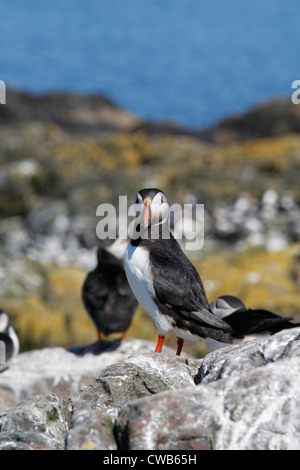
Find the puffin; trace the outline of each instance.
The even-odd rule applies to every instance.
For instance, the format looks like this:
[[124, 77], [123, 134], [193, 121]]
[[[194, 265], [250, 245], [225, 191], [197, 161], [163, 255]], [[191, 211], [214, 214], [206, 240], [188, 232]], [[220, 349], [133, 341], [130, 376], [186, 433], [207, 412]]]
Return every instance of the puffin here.
[[6, 363], [18, 355], [20, 346], [19, 339], [15, 330], [12, 325], [8, 315], [4, 310], [0, 308], [0, 339], [5, 345], [5, 355]]
[[177, 337], [177, 349], [176, 354], [180, 357], [184, 340], [197, 341], [208, 338], [227, 343], [232, 343], [232, 328], [225, 322], [215, 316], [210, 308], [202, 281], [195, 267], [184, 253], [171, 231], [169, 221], [169, 204], [165, 193], [157, 188], [146, 188], [137, 192], [134, 205], [136, 217], [130, 227], [130, 241], [126, 251], [124, 264], [127, 277], [130, 286], [139, 303], [154, 320], [159, 338], [154, 352], [161, 353], [165, 336], [171, 333]]
[[[222, 295], [215, 299], [210, 305], [211, 309], [216, 316], [226, 322], [234, 329], [235, 333], [234, 343], [239, 343], [251, 339], [267, 337], [272, 335], [282, 330], [299, 327], [300, 323], [294, 323], [292, 317], [282, 317], [265, 309], [248, 309], [242, 301], [237, 297], [230, 295]], [[207, 348], [209, 352], [226, 345], [221, 343], [211, 342], [207, 342]]]
[[104, 341], [103, 336], [108, 336], [112, 334], [117, 335], [123, 340], [126, 336], [126, 332], [130, 326], [134, 315], [138, 307], [138, 303], [128, 283], [124, 268], [124, 255], [128, 244], [128, 240], [118, 238], [113, 240], [109, 239], [101, 240], [97, 248], [97, 265], [94, 270], [88, 272], [82, 287], [82, 298], [85, 308], [97, 331], [97, 342]]

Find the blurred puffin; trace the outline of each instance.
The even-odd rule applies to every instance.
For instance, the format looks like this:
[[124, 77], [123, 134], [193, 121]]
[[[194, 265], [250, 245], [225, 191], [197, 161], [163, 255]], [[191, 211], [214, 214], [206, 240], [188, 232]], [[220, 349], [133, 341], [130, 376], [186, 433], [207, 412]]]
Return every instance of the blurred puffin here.
[[17, 356], [19, 352], [19, 340], [17, 335], [11, 323], [8, 315], [0, 307], [0, 341], [3, 341], [5, 345], [6, 361], [8, 361]]
[[116, 240], [110, 240], [108, 239], [101, 241], [97, 249], [97, 266], [93, 271], [89, 272], [84, 282], [82, 289], [82, 299], [86, 310], [97, 330], [98, 342], [103, 341], [102, 334], [106, 336], [113, 334], [120, 333], [121, 339], [125, 339], [125, 334], [129, 327], [138, 305], [137, 301], [128, 283], [124, 268], [124, 255], [129, 241], [117, 238]]
[[[234, 329], [236, 337], [234, 341], [235, 343], [251, 339], [260, 338], [272, 335], [282, 330], [300, 326], [300, 323], [292, 323], [292, 317], [282, 317], [266, 310], [260, 309], [247, 309], [243, 302], [239, 298], [229, 295], [223, 295], [214, 300], [211, 304], [211, 309], [216, 316], [226, 322]], [[207, 348], [209, 352], [224, 346], [224, 344], [213, 342], [207, 342]]]
[[177, 338], [177, 355], [180, 355], [184, 340], [197, 341], [205, 338], [209, 338], [228, 343], [232, 342], [231, 327], [212, 313], [209, 306], [204, 287], [198, 273], [193, 265], [184, 253], [169, 229], [169, 206], [166, 195], [159, 188], [141, 189], [136, 195], [135, 202], [135, 208], [137, 216], [130, 241], [125, 256], [125, 269], [130, 286], [140, 304], [154, 320], [158, 333], [158, 340], [155, 352], [161, 352], [166, 334], [174, 334]]

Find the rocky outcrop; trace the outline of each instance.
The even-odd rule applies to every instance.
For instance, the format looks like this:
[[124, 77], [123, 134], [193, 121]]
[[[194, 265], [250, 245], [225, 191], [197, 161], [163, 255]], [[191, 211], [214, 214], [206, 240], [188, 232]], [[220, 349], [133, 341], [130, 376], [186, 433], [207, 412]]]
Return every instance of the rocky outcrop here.
[[0, 440], [0, 449], [5, 450], [32, 450], [51, 449], [60, 450], [64, 449], [64, 443], [70, 419], [71, 409], [54, 394], [49, 396], [37, 396], [20, 403], [15, 407], [9, 408], [0, 418], [1, 425]]
[[[159, 450], [254, 449], [300, 449], [300, 399], [298, 391], [300, 384], [300, 327], [289, 330], [285, 330], [269, 338], [226, 347], [209, 354], [202, 359], [176, 356], [173, 350], [167, 349], [161, 354], [153, 353], [153, 343], [134, 340], [127, 340], [104, 352], [89, 348], [72, 352], [54, 348], [21, 354], [0, 377], [0, 390], [10, 394], [10, 398], [28, 394], [27, 398], [14, 405], [11, 401], [0, 415], [0, 449], [46, 449]], [[37, 362], [40, 355], [40, 365], [36, 371], [45, 393], [38, 393], [37, 377], [33, 378], [33, 364]], [[23, 368], [21, 379], [24, 387], [18, 389], [13, 379], [14, 375], [20, 375], [21, 364]], [[64, 386], [59, 391], [57, 379], [65, 374]], [[84, 376], [89, 383], [83, 386], [79, 379]], [[31, 356], [31, 363], [24, 364]]]
[[107, 415], [116, 418], [122, 406], [138, 398], [142, 398], [158, 394], [164, 391], [180, 389], [190, 386], [195, 386], [193, 376], [197, 371], [198, 360], [177, 358], [174, 352], [160, 355], [152, 353], [146, 353], [132, 356], [122, 362], [111, 365], [103, 370], [94, 383], [74, 394], [71, 399], [72, 403], [74, 409], [100, 409]]
[[1, 125], [22, 122], [36, 121], [47, 122], [52, 122], [70, 131], [77, 132], [81, 130], [85, 131], [102, 130], [115, 130], [129, 131], [135, 128], [139, 122], [138, 118], [132, 114], [118, 107], [106, 97], [93, 95], [79, 95], [68, 93], [59, 93], [39, 95], [33, 95], [23, 92], [7, 90], [7, 105], [0, 108], [0, 121]]
[[116, 430], [119, 449], [198, 450], [216, 449], [221, 450], [234, 450], [299, 449], [299, 398], [298, 389], [300, 381], [299, 374], [291, 381], [291, 368], [299, 371], [300, 361], [298, 356], [290, 361], [284, 359], [278, 364], [269, 364], [261, 369], [254, 368], [246, 374], [239, 376], [235, 375], [231, 378], [175, 392], [173, 391], [151, 397], [147, 400], [143, 399], [127, 404], [122, 408], [117, 420]]
[[[124, 341], [105, 342], [84, 347], [78, 347], [70, 351], [60, 347], [46, 348], [24, 352], [10, 362], [8, 368], [0, 376], [0, 391], [5, 390], [10, 400], [12, 395], [15, 399], [22, 400], [40, 394], [54, 394], [60, 399], [66, 399], [85, 385], [92, 383], [102, 370], [115, 363], [121, 363], [131, 355], [147, 353], [154, 350], [152, 342], [128, 339]], [[5, 402], [3, 397], [2, 409], [5, 409]]]
[[299, 107], [294, 105], [290, 100], [279, 99], [257, 105], [240, 115], [229, 117], [213, 128], [196, 130], [183, 127], [173, 122], [164, 121], [160, 122], [151, 122], [144, 121], [132, 113], [119, 107], [105, 96], [95, 95], [84, 95], [68, 93], [55, 93], [36, 95], [21, 91], [7, 90], [7, 96], [6, 105], [0, 107], [0, 122], [2, 126], [34, 121], [55, 123], [67, 131], [76, 132], [80, 131], [92, 133], [102, 131], [144, 132], [149, 135], [167, 135], [192, 136], [204, 141], [215, 142], [226, 139], [230, 141], [273, 136], [288, 133], [300, 133], [300, 116]]
[[299, 107], [294, 105], [290, 100], [278, 99], [271, 102], [260, 104], [254, 107], [247, 112], [241, 115], [227, 118], [220, 123], [215, 133], [222, 131], [232, 132], [235, 138], [244, 139], [266, 137], [288, 133], [299, 133], [300, 129], [300, 111]]
[[201, 361], [198, 372], [194, 378], [197, 386], [178, 391], [171, 391], [145, 399], [137, 400], [122, 407], [116, 422], [116, 433], [119, 449], [201, 450], [206, 449], [230, 450], [275, 449], [299, 449], [299, 395], [297, 391], [300, 383], [300, 329], [280, 332], [271, 338], [260, 341], [256, 340], [240, 346], [231, 346], [209, 354]]

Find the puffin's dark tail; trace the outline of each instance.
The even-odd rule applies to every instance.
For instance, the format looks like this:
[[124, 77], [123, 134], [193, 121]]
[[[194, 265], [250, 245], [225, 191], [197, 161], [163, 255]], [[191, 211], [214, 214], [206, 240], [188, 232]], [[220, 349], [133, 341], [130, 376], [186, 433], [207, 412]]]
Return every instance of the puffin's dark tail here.
[[[177, 320], [176, 326], [180, 328], [188, 330], [191, 334], [196, 335], [204, 339], [210, 339], [225, 343], [231, 344], [236, 335], [231, 326], [227, 324], [223, 321], [219, 319], [209, 312], [207, 311], [208, 316], [201, 314], [201, 318], [196, 315], [192, 315], [188, 318], [182, 317]], [[209, 324], [207, 318], [210, 322]]]

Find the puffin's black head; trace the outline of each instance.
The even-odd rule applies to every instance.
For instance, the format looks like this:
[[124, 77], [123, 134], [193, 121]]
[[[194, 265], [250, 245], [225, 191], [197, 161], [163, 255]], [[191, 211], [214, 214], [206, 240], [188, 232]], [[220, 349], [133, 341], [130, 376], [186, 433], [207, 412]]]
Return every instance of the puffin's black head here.
[[242, 301], [238, 298], [230, 295], [224, 295], [215, 299], [210, 306], [211, 309], [215, 315], [219, 318], [223, 318], [238, 310], [242, 311], [247, 309], [246, 308]]
[[139, 213], [142, 218], [144, 227], [145, 229], [150, 226], [155, 226], [163, 224], [164, 222], [168, 220], [169, 212], [169, 205], [165, 193], [159, 189], [155, 188], [147, 188], [141, 190], [136, 194], [135, 203], [135, 208], [137, 213]]

